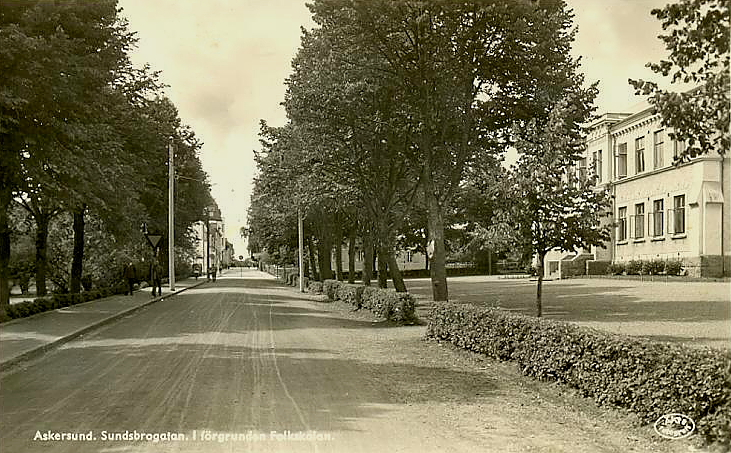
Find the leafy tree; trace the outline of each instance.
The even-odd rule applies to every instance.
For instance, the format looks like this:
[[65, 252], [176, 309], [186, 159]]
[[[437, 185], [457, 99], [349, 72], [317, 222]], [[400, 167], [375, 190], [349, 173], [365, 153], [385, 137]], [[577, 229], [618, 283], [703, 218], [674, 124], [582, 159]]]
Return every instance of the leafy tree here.
[[[52, 218], [63, 210], [73, 214], [73, 227], [72, 264], [68, 284], [70, 291], [79, 291], [84, 261], [85, 223], [88, 216], [103, 222], [121, 249], [135, 250], [130, 244], [143, 242], [139, 228], [141, 220], [157, 225], [165, 222], [167, 208], [144, 201], [166, 199], [167, 169], [167, 145], [171, 136], [175, 138], [178, 157], [178, 175], [188, 177], [185, 183], [178, 184], [178, 206], [176, 220], [176, 243], [190, 248], [191, 223], [200, 217], [201, 207], [211, 196], [197, 157], [200, 146], [191, 130], [180, 125], [176, 112], [169, 102], [151, 99], [160, 87], [155, 73], [150, 73], [149, 68], [133, 69], [127, 54], [136, 42], [134, 36], [127, 28], [126, 21], [118, 16], [117, 0], [55, 2], [47, 0], [34, 0], [25, 2], [7, 1], [0, 16], [0, 50], [4, 77], [0, 83], [0, 133], [2, 137], [2, 189], [0, 195], [0, 288], [6, 275], [7, 206], [13, 196], [26, 207], [36, 220], [37, 276], [39, 294], [45, 293], [45, 264], [48, 227]], [[3, 292], [0, 302], [7, 300]]]
[[[325, 278], [330, 278], [330, 261], [332, 240], [331, 229], [337, 205], [332, 187], [327, 183], [307, 152], [311, 142], [304, 139], [305, 131], [291, 124], [278, 128], [270, 127], [263, 120], [260, 134], [262, 150], [254, 153], [259, 172], [254, 181], [254, 189], [248, 215], [248, 235], [251, 249], [260, 252], [267, 251], [270, 258], [280, 265], [291, 256], [287, 254], [281, 255], [279, 251], [297, 248], [297, 217], [300, 213], [305, 220], [305, 232], [311, 259], [318, 258], [318, 265]], [[313, 240], [313, 236], [317, 237], [317, 247]]]
[[584, 147], [584, 140], [579, 125], [589, 114], [589, 102], [595, 94], [597, 88], [593, 87], [581, 94], [587, 97], [576, 96], [559, 101], [544, 124], [534, 120], [523, 126], [516, 126], [515, 133], [517, 139], [516, 146], [521, 155], [517, 163], [512, 167], [504, 188], [505, 203], [499, 215], [502, 221], [497, 223], [492, 230], [494, 239], [499, 241], [500, 233], [509, 233], [508, 239], [516, 250], [522, 252], [523, 256], [535, 256], [537, 264], [536, 314], [540, 317], [542, 313], [542, 287], [545, 256], [551, 250], [573, 251], [580, 247], [601, 246], [609, 239], [608, 228], [600, 222], [610, 204], [607, 191], [595, 189], [590, 179], [584, 180], [571, 171]]
[[[16, 196], [31, 208], [39, 224], [37, 245], [45, 248], [45, 241], [41, 238], [55, 209], [62, 208], [83, 213], [85, 205], [95, 203], [107, 181], [113, 186], [119, 148], [119, 138], [110, 128], [107, 111], [119, 82], [137, 74], [130, 67], [126, 52], [133, 42], [132, 34], [126, 30], [126, 24], [117, 17], [116, 1], [83, 2], [79, 1], [61, 3], [44, 0], [5, 3], [0, 20], [0, 42], [3, 75], [0, 102], [0, 133], [2, 137], [3, 186], [0, 196], [0, 287], [4, 287], [6, 272], [7, 210], [11, 199]], [[40, 294], [45, 290], [43, 274], [45, 265], [41, 263], [37, 270]], [[45, 252], [39, 249], [39, 259], [43, 260]], [[0, 302], [7, 302], [3, 291]]]
[[650, 12], [662, 22], [662, 29], [669, 33], [659, 36], [669, 53], [668, 59], [655, 63], [648, 63], [648, 67], [656, 73], [671, 77], [671, 83], [693, 84], [698, 86], [690, 91], [679, 93], [660, 89], [655, 82], [629, 79], [638, 94], [650, 95], [649, 100], [662, 117], [662, 125], [672, 127], [671, 138], [686, 142], [686, 148], [678, 157], [679, 162], [687, 161], [694, 157], [715, 151], [724, 156], [730, 144], [729, 124], [731, 120], [729, 113], [730, 101], [729, 4], [728, 0], [682, 0]]
[[466, 169], [473, 163], [502, 152], [509, 144], [509, 129], [513, 121], [526, 121], [535, 116], [545, 116], [561, 92], [573, 88], [576, 65], [568, 55], [574, 34], [570, 31], [572, 17], [564, 2], [498, 1], [477, 2], [437, 1], [406, 2], [341, 0], [313, 2], [314, 20], [337, 48], [334, 54], [347, 57], [357, 52], [360, 58], [348, 61], [367, 74], [378, 73], [381, 84], [396, 87], [402, 118], [396, 131], [407, 145], [410, 178], [418, 182], [428, 213], [428, 231], [434, 252], [430, 267], [434, 300], [446, 300], [448, 296], [446, 277], [445, 216], [450, 210]]
[[[386, 266], [397, 290], [406, 291], [395, 256], [396, 232], [414, 196], [416, 185], [410, 178], [406, 156], [408, 145], [399, 129], [399, 122], [404, 113], [400, 107], [398, 87], [384, 82], [377, 71], [369, 71], [368, 54], [361, 53], [358, 46], [343, 47], [336, 44], [334, 36], [316, 30], [303, 36], [303, 45], [294, 61], [294, 72], [287, 81], [288, 87], [286, 102], [288, 116], [299, 129], [308, 131], [303, 137], [310, 141], [311, 158], [322, 170], [322, 176], [347, 197], [340, 196], [340, 218], [351, 224], [360, 223], [366, 255], [374, 246], [381, 265], [378, 283], [385, 285]], [[369, 266], [365, 266], [364, 283], [369, 284]], [[341, 242], [341, 235], [336, 235], [336, 248]], [[350, 256], [354, 256], [351, 233]], [[352, 208], [347, 208], [349, 198], [353, 200]], [[347, 27], [336, 34], [349, 32]], [[360, 216], [353, 215], [354, 210], [360, 211]]]

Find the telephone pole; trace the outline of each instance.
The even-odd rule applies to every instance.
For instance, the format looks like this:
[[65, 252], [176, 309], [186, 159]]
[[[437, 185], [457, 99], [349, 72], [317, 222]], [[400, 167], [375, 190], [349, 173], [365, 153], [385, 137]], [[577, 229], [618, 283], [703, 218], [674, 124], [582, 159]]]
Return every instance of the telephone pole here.
[[168, 249], [169, 285], [170, 291], [175, 291], [175, 269], [174, 246], [174, 172], [174, 156], [172, 138], [172, 136], [168, 145], [169, 155], [169, 173], [168, 196], [168, 208], [169, 212], [168, 219]]

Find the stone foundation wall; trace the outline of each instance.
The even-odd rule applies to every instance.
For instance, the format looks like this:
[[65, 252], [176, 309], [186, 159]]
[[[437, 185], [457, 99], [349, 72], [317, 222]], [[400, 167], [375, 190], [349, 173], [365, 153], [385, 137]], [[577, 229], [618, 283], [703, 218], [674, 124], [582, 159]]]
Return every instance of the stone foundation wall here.
[[717, 278], [731, 275], [731, 256], [711, 255], [704, 255], [697, 257], [683, 258], [683, 264], [687, 274], [692, 277], [696, 277]]

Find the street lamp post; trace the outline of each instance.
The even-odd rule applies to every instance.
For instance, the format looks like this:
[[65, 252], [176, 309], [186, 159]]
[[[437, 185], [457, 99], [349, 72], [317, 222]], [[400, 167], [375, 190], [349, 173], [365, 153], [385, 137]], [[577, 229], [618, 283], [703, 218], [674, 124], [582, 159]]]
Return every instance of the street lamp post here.
[[175, 290], [175, 278], [174, 255], [174, 173], [174, 157], [172, 137], [168, 145], [169, 155], [169, 173], [168, 196], [169, 200], [168, 207], [169, 212], [168, 225], [168, 245], [169, 249], [168, 254], [169, 280], [169, 288], [171, 292]]
[[205, 216], [206, 238], [206, 268], [207, 280], [210, 280], [210, 276], [211, 272], [210, 271], [210, 208], [206, 206], [205, 210], [206, 218]]
[[301, 208], [298, 208], [298, 260], [299, 270], [298, 268], [299, 276], [299, 291], [304, 293], [304, 277], [303, 254], [304, 245], [303, 226], [303, 220], [302, 215]]

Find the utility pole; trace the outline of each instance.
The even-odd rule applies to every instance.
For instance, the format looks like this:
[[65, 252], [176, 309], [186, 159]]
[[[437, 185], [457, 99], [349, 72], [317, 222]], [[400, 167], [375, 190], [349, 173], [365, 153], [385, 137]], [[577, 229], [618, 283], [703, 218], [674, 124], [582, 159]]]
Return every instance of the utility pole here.
[[299, 288], [300, 292], [304, 292], [304, 277], [303, 254], [304, 241], [303, 236], [303, 221], [302, 217], [301, 208], [298, 207], [298, 222], [299, 256]]
[[168, 252], [169, 282], [169, 287], [170, 291], [175, 291], [175, 272], [174, 249], [174, 167], [174, 156], [172, 138], [172, 136], [168, 145], [169, 155], [169, 176], [168, 195], [169, 201], [168, 206], [169, 212], [168, 221], [169, 225], [168, 232]]
[[207, 280], [210, 280], [211, 271], [210, 270], [210, 241], [211, 237], [210, 232], [210, 208], [206, 206], [205, 210], [206, 216], [206, 270]]

